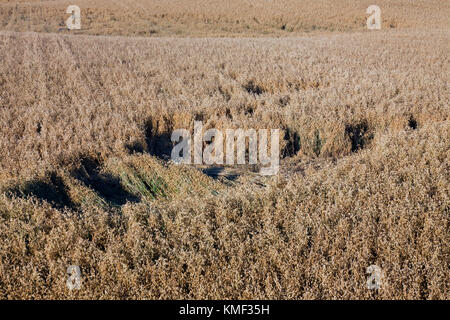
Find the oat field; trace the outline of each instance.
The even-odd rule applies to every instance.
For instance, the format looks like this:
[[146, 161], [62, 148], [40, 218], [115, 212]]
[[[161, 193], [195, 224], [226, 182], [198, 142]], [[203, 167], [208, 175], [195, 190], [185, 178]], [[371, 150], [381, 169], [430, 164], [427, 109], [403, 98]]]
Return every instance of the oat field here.
[[[245, 0], [213, 1], [188, 0], [66, 1], [0, 1], [0, 299], [449, 299], [450, 117], [449, 101], [450, 1]], [[276, 176], [261, 177], [253, 165], [220, 168], [214, 177], [205, 166], [177, 165], [170, 161], [171, 133], [178, 128], [191, 129], [195, 120], [201, 120], [205, 128], [280, 128], [280, 170]], [[81, 8], [82, 28], [70, 31], [64, 29], [67, 5], [76, 4]], [[374, 3], [381, 8], [382, 30], [367, 30], [367, 7]], [[382, 269], [382, 282], [379, 290], [368, 290], [366, 268], [374, 264]], [[69, 265], [80, 266], [82, 288], [70, 291], [66, 285]]]

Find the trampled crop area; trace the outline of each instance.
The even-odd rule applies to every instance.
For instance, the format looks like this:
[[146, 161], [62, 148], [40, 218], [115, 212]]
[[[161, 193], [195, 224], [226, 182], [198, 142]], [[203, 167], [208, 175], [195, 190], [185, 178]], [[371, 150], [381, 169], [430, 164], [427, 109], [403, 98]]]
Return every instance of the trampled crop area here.
[[[450, 22], [448, 1], [378, 1], [383, 18], [382, 30], [367, 30], [365, 11], [371, 1], [286, 1], [285, 6], [274, 0], [216, 2], [177, 0], [164, 2], [139, 0], [119, 2], [99, 1], [94, 5], [81, 1], [82, 29], [71, 31], [63, 30], [68, 2], [36, 1], [0, 1], [0, 298], [73, 299], [449, 299], [449, 171], [450, 155], [449, 82]], [[171, 133], [180, 127], [192, 130], [194, 121], [201, 121], [204, 128], [280, 129], [280, 171], [274, 176], [258, 176], [258, 165], [213, 166], [179, 165], [171, 161]], [[376, 291], [367, 288], [367, 269], [372, 264], [382, 269], [382, 286]], [[66, 284], [68, 265], [80, 266], [81, 289], [69, 291]]]

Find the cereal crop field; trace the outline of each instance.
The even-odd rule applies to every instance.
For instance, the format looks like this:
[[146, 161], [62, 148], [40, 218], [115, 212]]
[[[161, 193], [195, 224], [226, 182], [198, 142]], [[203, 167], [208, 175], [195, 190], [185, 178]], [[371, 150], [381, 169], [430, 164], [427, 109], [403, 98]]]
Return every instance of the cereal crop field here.
[[[190, 1], [186, 0], [68, 1], [0, 1], [0, 299], [449, 299], [450, 131], [450, 1], [426, 1], [268, 0]], [[178, 128], [192, 129], [196, 120], [206, 128], [280, 129], [278, 174], [261, 177], [258, 165], [208, 166], [177, 164], [171, 160], [171, 133]], [[81, 30], [66, 30], [66, 8], [74, 3], [81, 8]], [[381, 30], [368, 30], [366, 8], [373, 4], [381, 7]], [[366, 270], [372, 264], [383, 270], [380, 289], [368, 290]], [[66, 280], [69, 265], [80, 266], [81, 289], [68, 290]]]

